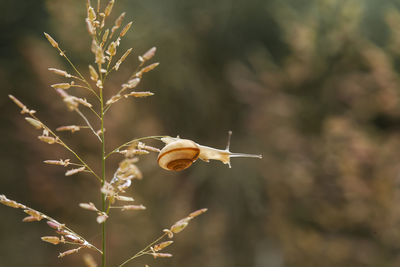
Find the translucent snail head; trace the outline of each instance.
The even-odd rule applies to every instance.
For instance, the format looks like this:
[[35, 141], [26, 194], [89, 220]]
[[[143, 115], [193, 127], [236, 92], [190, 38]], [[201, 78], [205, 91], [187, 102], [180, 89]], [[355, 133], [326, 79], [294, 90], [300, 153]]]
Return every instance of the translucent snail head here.
[[229, 151], [230, 139], [233, 132], [229, 131], [228, 143], [226, 149], [222, 150], [200, 145], [191, 140], [171, 137], [165, 137], [161, 139], [166, 145], [160, 152], [158, 156], [158, 163], [163, 169], [175, 171], [180, 171], [189, 167], [199, 158], [205, 162], [209, 162], [209, 160], [218, 160], [231, 167], [230, 160], [231, 157], [241, 157], [262, 158], [262, 155], [258, 155], [239, 153], [233, 153]]

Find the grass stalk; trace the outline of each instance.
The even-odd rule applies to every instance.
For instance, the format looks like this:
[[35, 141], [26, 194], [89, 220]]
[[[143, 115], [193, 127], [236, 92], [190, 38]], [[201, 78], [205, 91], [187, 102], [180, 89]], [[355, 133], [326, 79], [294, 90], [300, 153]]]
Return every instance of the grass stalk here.
[[[106, 159], [105, 154], [105, 145], [104, 124], [104, 103], [103, 90], [104, 89], [100, 88], [100, 104], [101, 110], [100, 114], [101, 118], [100, 117], [101, 123], [101, 132], [102, 154], [101, 158], [102, 166], [102, 171], [101, 178], [102, 180], [101, 183], [103, 187], [105, 183], [105, 163]], [[102, 259], [102, 267], [106, 267], [106, 222], [102, 222], [102, 252], [103, 250]], [[106, 195], [103, 193], [101, 193], [102, 203], [102, 212], [106, 212]]]

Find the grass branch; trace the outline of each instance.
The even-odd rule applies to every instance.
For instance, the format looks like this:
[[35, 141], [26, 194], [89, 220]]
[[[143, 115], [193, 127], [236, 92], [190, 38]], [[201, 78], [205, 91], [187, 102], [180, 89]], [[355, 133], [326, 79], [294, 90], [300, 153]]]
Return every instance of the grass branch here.
[[122, 267], [123, 266], [132, 260], [141, 256], [148, 254], [149, 251], [147, 251], [150, 247], [162, 240], [167, 234], [165, 233], [153, 241], [143, 249], [142, 250], [138, 252], [130, 258], [128, 259], [118, 266], [118, 267]]

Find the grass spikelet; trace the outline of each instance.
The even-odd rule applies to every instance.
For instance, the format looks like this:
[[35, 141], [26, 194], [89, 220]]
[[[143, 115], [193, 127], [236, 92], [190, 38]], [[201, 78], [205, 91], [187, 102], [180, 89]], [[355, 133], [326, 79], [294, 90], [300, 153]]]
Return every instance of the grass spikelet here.
[[80, 131], [81, 127], [82, 126], [71, 125], [67, 125], [69, 126], [61, 126], [57, 128], [56, 127], [56, 131], [69, 131], [73, 133], [79, 131]]
[[104, 223], [108, 218], [108, 215], [106, 213], [102, 212], [96, 219], [97, 223], [100, 224]]
[[42, 129], [43, 126], [41, 122], [35, 119], [29, 117], [25, 117], [26, 122], [27, 121], [33, 126], [37, 129]]
[[122, 37], [127, 33], [131, 26], [133, 22], [132, 21], [130, 22], [121, 30], [120, 37]]
[[155, 258], [168, 258], [173, 256], [172, 254], [168, 253], [151, 253], [151, 255]]
[[47, 39], [53, 47], [59, 49], [59, 45], [58, 44], [50, 35], [44, 32], [44, 34]]
[[38, 136], [38, 138], [39, 140], [48, 144], [55, 144], [57, 142], [56, 138], [48, 136], [42, 135], [40, 136]]
[[82, 167], [68, 170], [65, 174], [65, 176], [71, 176], [80, 172], [84, 171], [86, 169], [84, 166]]
[[96, 13], [93, 8], [94, 7], [89, 6], [87, 10], [88, 10], [87, 13], [88, 13], [87, 16], [90, 21], [92, 21], [96, 20]]
[[139, 78], [134, 78], [130, 80], [127, 83], [122, 85], [122, 88], [125, 89], [132, 89], [134, 88], [140, 83], [141, 79]]
[[169, 246], [174, 242], [170, 240], [169, 241], [165, 241], [161, 243], [157, 244], [153, 247], [153, 251], [156, 252], [160, 251]]
[[117, 46], [115, 42], [111, 42], [106, 52], [109, 55], [113, 57], [114, 55], [115, 57], [116, 51], [116, 46]]
[[130, 210], [128, 211], [135, 210], [144, 210], [147, 208], [143, 205], [124, 205], [123, 207], [122, 205], [121, 211], [125, 211]]
[[133, 91], [129, 93], [124, 95], [125, 99], [126, 98], [130, 96], [132, 96], [138, 98], [146, 97], [154, 95], [155, 94], [149, 91], [141, 92], [139, 92]]
[[117, 29], [119, 29], [126, 14], [124, 11], [115, 21], [115, 25], [112, 27], [111, 32], [110, 38], [112, 38], [112, 37]]
[[115, 70], [118, 70], [120, 65], [122, 64], [122, 63], [127, 57], [131, 52], [132, 50], [132, 48], [129, 48], [121, 57], [116, 63], [114, 67]]
[[123, 97], [120, 95], [116, 95], [112, 96], [108, 101], [107, 99], [106, 105], [110, 105], [114, 103], [115, 103], [121, 99]]
[[194, 218], [206, 212], [207, 212], [208, 209], [206, 208], [202, 208], [204, 209], [200, 209], [195, 211], [191, 213], [190, 213], [188, 217], [193, 218]]
[[90, 35], [95, 36], [96, 34], [96, 29], [94, 25], [93, 26], [93, 21], [92, 21], [88, 18], [85, 20], [86, 22], [87, 29]]
[[70, 164], [70, 159], [65, 159], [67, 160], [45, 160], [44, 163], [52, 165], [58, 165], [66, 167]]
[[71, 249], [59, 254], [58, 258], [60, 258], [76, 253], [81, 249], [84, 247], [78, 247], [80, 248], [72, 249]]
[[4, 195], [0, 195], [0, 203], [9, 207], [16, 208], [25, 208], [25, 206], [15, 201], [9, 199]]
[[39, 212], [35, 210], [31, 209], [25, 209], [24, 212], [29, 215], [33, 217], [38, 221], [42, 220], [44, 218], [42, 214]]
[[21, 108], [21, 114], [25, 114], [27, 113], [32, 114], [36, 112], [32, 110], [30, 110], [20, 101], [15, 97], [12, 95], [8, 95], [11, 100], [19, 107]]
[[56, 89], [61, 89], [66, 90], [70, 88], [71, 86], [71, 84], [67, 83], [57, 83], [59, 84], [54, 84], [50, 86]]
[[173, 225], [172, 224], [171, 229], [170, 227], [171, 232], [175, 233], [175, 234], [180, 232], [187, 227], [191, 218], [187, 217], [178, 221]]
[[72, 76], [72, 75], [67, 73], [66, 71], [57, 69], [55, 68], [49, 68], [47, 69], [55, 74], [66, 77], [67, 78], [71, 78]]
[[[104, 33], [102, 37], [102, 42], [100, 46], [103, 47], [107, 40], [109, 33], [109, 29], [107, 29]], [[111, 36], [110, 37], [111, 39]]]
[[87, 210], [95, 211], [97, 212], [98, 210], [92, 202], [88, 202], [90, 203], [80, 203], [79, 206], [80, 207]]
[[89, 65], [90, 78], [94, 81], [97, 81], [99, 77], [97, 73], [97, 72], [92, 65]]
[[116, 199], [120, 201], [130, 202], [135, 200], [131, 197], [123, 196], [120, 195], [116, 196]]
[[104, 12], [105, 16], [106, 17], [107, 17], [111, 14], [114, 4], [115, 1], [114, 0], [110, 0], [106, 7]]
[[95, 56], [95, 63], [98, 64], [102, 65], [101, 64], [105, 63], [104, 51], [103, 50], [101, 46], [99, 46], [95, 40], [93, 40], [92, 45], [92, 51], [94, 52]]
[[54, 245], [58, 245], [61, 241], [62, 243], [61, 239], [56, 236], [45, 236], [41, 237], [42, 241], [50, 243]]
[[154, 56], [156, 52], [156, 47], [153, 47], [150, 49], [141, 56], [138, 57], [139, 61], [144, 62], [150, 60], [153, 56], [154, 58]]
[[147, 66], [143, 68], [138, 72], [136, 73], [136, 77], [140, 77], [138, 78], [142, 77], [143, 73], [149, 72], [150, 71], [156, 68], [159, 64], [158, 62], [156, 63], [154, 63]]

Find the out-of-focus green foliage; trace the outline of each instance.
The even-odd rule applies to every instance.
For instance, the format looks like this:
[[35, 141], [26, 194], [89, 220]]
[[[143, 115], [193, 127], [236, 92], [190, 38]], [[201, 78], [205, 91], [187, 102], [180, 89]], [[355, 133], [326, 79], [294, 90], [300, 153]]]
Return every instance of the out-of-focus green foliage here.
[[[134, 20], [133, 29], [121, 47], [134, 47], [134, 56], [127, 59], [108, 86], [111, 96], [136, 65], [135, 58], [152, 46], [157, 46], [158, 69], [145, 78], [142, 88], [157, 93], [154, 97], [138, 101], [126, 101], [108, 114], [109, 149], [136, 136], [167, 134], [190, 138], [202, 144], [224, 147], [227, 130], [233, 130], [232, 150], [263, 154], [263, 160], [233, 160], [231, 170], [218, 163], [207, 164], [199, 162], [180, 174], [167, 173], [156, 166], [155, 155], [141, 159], [140, 164], [145, 177], [130, 193], [149, 210], [141, 214], [115, 216], [110, 224], [110, 266], [114, 266], [149, 242], [161, 230], [194, 209], [208, 207], [210, 211], [189, 226], [177, 239], [169, 251], [175, 255], [171, 260], [144, 258], [136, 266], [237, 266], [306, 266], [399, 266], [400, 226], [399, 194], [400, 148], [399, 58], [400, 54], [400, 1], [324, 0], [291, 0], [155, 1], [135, 1], [119, 0], [113, 14], [127, 11], [127, 20]], [[51, 33], [85, 73], [92, 56], [88, 49], [90, 44], [84, 23], [84, 1], [19, 1], [3, 0], [0, 4], [6, 15], [0, 18], [0, 78], [1, 82], [0, 117], [2, 126], [0, 164], [1, 169], [0, 192], [64, 221], [95, 243], [100, 241], [94, 218], [77, 207], [78, 202], [96, 201], [97, 189], [85, 175], [65, 178], [60, 168], [41, 165], [42, 160], [68, 157], [38, 142], [34, 132], [6, 97], [11, 92], [38, 111], [38, 115], [53, 128], [78, 119], [67, 112], [49, 84], [59, 80], [46, 71], [48, 67], [69, 68], [41, 36], [43, 31]], [[22, 266], [29, 260], [30, 266], [81, 266], [81, 258], [72, 256], [59, 262], [56, 249], [38, 239], [48, 231], [46, 226], [23, 225], [13, 210], [0, 206], [0, 266]], [[76, 132], [72, 137], [65, 136], [68, 142], [80, 148], [90, 162], [97, 163], [96, 141]], [[116, 165], [106, 166], [111, 176]]]

